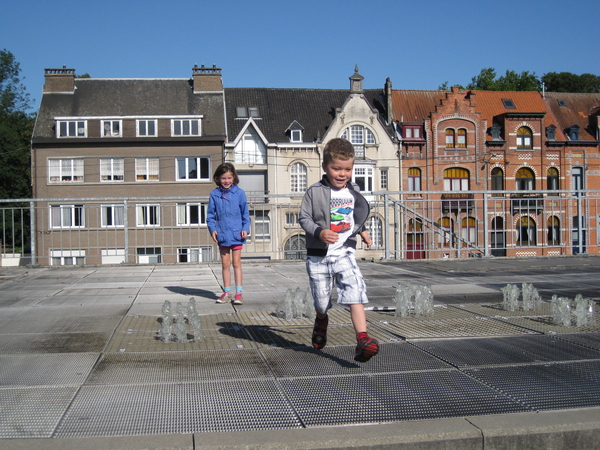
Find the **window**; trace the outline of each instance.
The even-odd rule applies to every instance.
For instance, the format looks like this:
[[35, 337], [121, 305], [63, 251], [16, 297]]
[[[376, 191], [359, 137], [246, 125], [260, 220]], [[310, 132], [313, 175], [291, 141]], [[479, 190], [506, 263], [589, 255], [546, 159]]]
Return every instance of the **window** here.
[[159, 158], [136, 158], [135, 162], [136, 164], [136, 181], [158, 181], [159, 177]]
[[154, 118], [154, 120], [137, 120], [137, 137], [148, 137], [157, 136], [157, 122]]
[[285, 222], [286, 226], [295, 226], [298, 224], [299, 214], [300, 213], [294, 212], [286, 212], [285, 215]]
[[444, 191], [469, 191], [469, 174], [468, 170], [461, 168], [453, 168], [444, 170]]
[[124, 205], [120, 205], [101, 205], [101, 221], [102, 227], [124, 227], [124, 214], [125, 210]]
[[290, 142], [302, 142], [302, 130], [291, 130], [290, 133]]
[[122, 124], [121, 120], [101, 120], [101, 137], [122, 137]]
[[528, 191], [535, 190], [535, 178], [533, 173], [531, 169], [525, 167], [518, 170], [516, 176], [516, 186], [517, 190], [524, 191]]
[[517, 149], [533, 149], [532, 138], [532, 131], [527, 127], [520, 127], [517, 132]]
[[182, 263], [193, 262], [212, 261], [212, 248], [207, 246], [206, 247], [192, 248], [178, 248], [178, 262]]
[[446, 148], [454, 148], [455, 146], [455, 131], [452, 129], [449, 129], [449, 128], [445, 130], [446, 140], [446, 145], [445, 143]]
[[380, 182], [381, 190], [388, 190], [388, 169], [381, 169], [380, 172]]
[[577, 197], [583, 194], [581, 192], [584, 188], [584, 172], [583, 167], [572, 167], [572, 188], [576, 191], [574, 195]]
[[408, 173], [408, 190], [411, 192], [421, 192], [421, 169], [417, 168], [409, 168]]
[[207, 204], [197, 203], [177, 203], [177, 223], [179, 226], [186, 225], [206, 225], [207, 208]]
[[373, 181], [373, 167], [367, 166], [355, 165], [353, 173], [353, 182], [359, 186], [361, 192], [372, 192], [374, 184]]
[[161, 263], [161, 248], [137, 248], [136, 250], [138, 257], [138, 263], [142, 264], [146, 264]]
[[[498, 167], [494, 167], [491, 172], [491, 189], [497, 191], [504, 190], [504, 174], [502, 169]], [[492, 194], [496, 196], [500, 196], [503, 194]]]
[[516, 107], [512, 99], [502, 99], [503, 104], [506, 109], [516, 109]]
[[421, 139], [421, 135], [422, 135], [420, 126], [408, 126], [404, 125], [403, 128], [403, 135], [404, 139]]
[[554, 216], [549, 217], [547, 222], [548, 228], [548, 245], [560, 245], [560, 222], [557, 216]]
[[260, 137], [253, 127], [249, 127], [244, 134], [234, 150], [234, 159], [236, 164], [247, 164], [251, 166], [256, 164], [261, 165], [266, 164], [266, 149]]
[[532, 246], [536, 245], [536, 226], [535, 221], [531, 218], [527, 216], [520, 217], [519, 226], [517, 230], [518, 235], [517, 238], [517, 246]]
[[353, 125], [343, 131], [341, 137], [348, 140], [353, 144], [355, 152], [355, 157], [365, 157], [365, 143], [368, 145], [375, 145], [376, 142], [375, 137], [371, 130], [361, 125]]
[[236, 107], [236, 115], [238, 118], [259, 117], [259, 112], [258, 107], [251, 107], [240, 106]]
[[206, 157], [180, 157], [176, 159], [177, 171], [177, 180], [180, 181], [184, 180], [193, 181], [210, 181], [211, 177], [210, 172], [210, 158]]
[[497, 216], [492, 219], [491, 226], [491, 231], [490, 235], [491, 239], [491, 252], [493, 256], [506, 256], [506, 247], [505, 243], [506, 239], [506, 233], [504, 229], [504, 220], [502, 216]]
[[270, 230], [269, 211], [262, 211], [256, 210], [254, 211], [250, 211], [251, 220], [253, 225], [254, 231], [252, 234], [252, 238], [254, 241], [265, 240], [270, 240]]
[[137, 217], [136, 225], [141, 227], [148, 226], [156, 226], [160, 225], [159, 214], [159, 205], [137, 205], [136, 209]]
[[383, 248], [383, 243], [382, 222], [381, 218], [375, 216], [371, 216], [368, 220], [367, 225], [372, 241], [373, 247], [378, 248]]
[[302, 163], [298, 162], [291, 165], [290, 171], [291, 193], [298, 193], [305, 192], [307, 188], [307, 167]]
[[477, 232], [476, 219], [472, 217], [467, 217], [462, 219], [461, 224], [461, 237], [463, 241], [462, 245], [467, 247], [467, 243], [473, 244], [477, 244]]
[[51, 228], [80, 228], [84, 226], [84, 205], [51, 205], [50, 223]]
[[87, 137], [87, 121], [83, 120], [78, 121], [76, 120], [71, 120], [69, 121], [58, 121], [57, 128], [57, 133], [59, 138], [74, 137]]
[[[555, 190], [555, 191], [559, 190], [559, 175], [558, 170], [554, 167], [550, 167], [547, 171], [547, 190], [552, 191], [550, 190]], [[552, 193], [548, 193], [548, 195], [558, 195], [558, 192], [554, 192]]]
[[78, 158], [76, 159], [49, 159], [48, 162], [49, 179], [50, 183], [71, 182], [84, 182], [84, 158]]
[[173, 119], [171, 122], [171, 128], [172, 136], [201, 136], [201, 119]]
[[115, 181], [124, 181], [124, 158], [100, 158], [100, 181], [104, 182]]
[[450, 247], [453, 241], [452, 237], [453, 231], [453, 222], [451, 218], [447, 217], [443, 217], [438, 220], [438, 224], [440, 229], [438, 233], [438, 246], [443, 247]]
[[467, 144], [467, 130], [462, 128], [458, 130], [457, 135], [457, 147], [462, 148], [466, 148]]

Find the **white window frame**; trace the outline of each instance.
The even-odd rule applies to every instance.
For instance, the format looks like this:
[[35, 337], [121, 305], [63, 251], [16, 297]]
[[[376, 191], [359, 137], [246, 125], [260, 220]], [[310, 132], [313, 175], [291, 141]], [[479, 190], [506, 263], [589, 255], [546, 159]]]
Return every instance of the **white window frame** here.
[[[177, 207], [177, 226], [206, 226], [207, 215], [208, 205], [205, 203], [193, 203], [178, 203], [176, 207]], [[197, 221], [192, 221], [193, 216], [197, 217]], [[197, 208], [196, 212], [192, 211]]]
[[355, 157], [365, 157], [365, 145], [376, 145], [376, 139], [374, 133], [368, 128], [362, 125], [351, 125], [345, 129], [340, 137], [349, 140], [353, 145], [355, 152]]
[[[373, 192], [374, 188], [374, 171], [373, 166], [367, 165], [355, 164], [353, 172], [352, 181], [357, 184], [361, 187], [361, 193], [369, 193]], [[364, 178], [364, 183], [357, 181], [357, 180]], [[362, 188], [364, 185], [364, 189]]]
[[303, 142], [302, 134], [302, 130], [291, 130], [290, 133], [290, 142]]
[[[212, 247], [208, 246], [202, 246], [200, 247], [178, 248], [177, 251], [177, 262], [182, 263], [212, 261]], [[185, 261], [181, 260], [185, 257]]]
[[371, 216], [368, 220], [367, 225], [372, 242], [373, 248], [383, 248], [383, 222], [381, 218], [376, 216]]
[[306, 165], [301, 162], [296, 162], [291, 165], [290, 170], [290, 191], [293, 193], [302, 193], [306, 191], [308, 182], [308, 170]]
[[158, 247], [138, 247], [136, 250], [137, 263], [141, 264], [145, 264], [162, 263], [162, 248]]
[[296, 212], [288, 211], [286, 212], [285, 213], [285, 226], [288, 227], [294, 227], [298, 226], [299, 216], [299, 212]]
[[252, 241], [266, 241], [271, 239], [270, 232], [270, 222], [269, 211], [265, 210], [255, 210], [251, 212], [251, 222], [254, 230], [252, 234]]
[[48, 171], [49, 183], [69, 183], [84, 182], [84, 158], [48, 158]]
[[125, 220], [125, 206], [122, 204], [106, 204], [101, 206], [101, 228], [123, 228]]
[[202, 122], [200, 118], [179, 118], [175, 119], [171, 119], [171, 134], [173, 137], [202, 136]]
[[84, 228], [85, 222], [84, 205], [82, 204], [74, 205], [76, 204], [71, 204], [65, 205], [61, 204], [59, 205], [50, 205], [49, 220], [50, 218], [50, 228], [55, 229], [77, 229]]
[[137, 204], [136, 207], [136, 223], [138, 227], [160, 227], [160, 204]]
[[157, 156], [156, 158], [136, 158], [135, 161], [136, 181], [159, 181], [159, 170], [160, 160]]
[[[176, 181], [211, 181], [210, 158], [208, 157], [177, 157], [175, 161], [176, 167]], [[190, 169], [190, 166], [193, 159], [196, 169], [196, 177], [191, 177], [190, 172], [194, 169]], [[200, 169], [204, 166], [205, 168], [204, 172], [206, 176], [202, 177], [203, 170]], [[182, 177], [182, 173], [186, 175]]]
[[51, 266], [83, 265], [85, 264], [85, 250], [50, 250]]
[[87, 137], [87, 120], [57, 120], [56, 129], [56, 138], [83, 138]]
[[387, 190], [389, 189], [388, 180], [388, 176], [389, 172], [388, 169], [381, 169], [380, 172], [380, 184], [381, 190]]
[[[157, 119], [136, 119], [136, 137], [156, 137], [158, 134]], [[153, 129], [154, 133], [152, 135], [149, 131], [149, 124], [152, 124]], [[143, 133], [141, 128], [143, 123], [144, 128]]]
[[124, 182], [124, 158], [100, 158], [100, 182]]
[[122, 137], [122, 120], [117, 120], [108, 119], [104, 120], [101, 120], [101, 128], [100, 133], [101, 137]]

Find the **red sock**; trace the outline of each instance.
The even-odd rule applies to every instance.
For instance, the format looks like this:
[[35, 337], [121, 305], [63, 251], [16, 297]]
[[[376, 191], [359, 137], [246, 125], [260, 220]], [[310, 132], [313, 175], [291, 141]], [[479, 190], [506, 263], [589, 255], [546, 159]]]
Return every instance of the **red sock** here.
[[360, 332], [358, 333], [357, 334], [357, 342], [360, 342], [362, 339], [367, 338], [368, 338], [368, 333], [366, 332]]

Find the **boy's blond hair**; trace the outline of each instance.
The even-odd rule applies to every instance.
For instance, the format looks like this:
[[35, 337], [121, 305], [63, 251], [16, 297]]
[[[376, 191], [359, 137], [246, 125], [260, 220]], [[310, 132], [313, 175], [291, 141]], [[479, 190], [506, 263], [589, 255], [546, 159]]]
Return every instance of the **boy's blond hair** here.
[[353, 146], [351, 142], [345, 139], [341, 138], [334, 138], [328, 142], [325, 146], [323, 154], [323, 164], [327, 164], [331, 162], [334, 158], [337, 159], [347, 160], [355, 158], [355, 152]]

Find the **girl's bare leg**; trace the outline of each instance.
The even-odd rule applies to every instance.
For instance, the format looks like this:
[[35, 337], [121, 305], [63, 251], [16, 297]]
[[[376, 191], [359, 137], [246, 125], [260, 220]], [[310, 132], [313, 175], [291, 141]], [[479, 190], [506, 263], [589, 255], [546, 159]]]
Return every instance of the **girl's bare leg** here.
[[232, 250], [232, 262], [234, 270], [234, 274], [235, 282], [236, 286], [242, 286], [243, 279], [242, 274], [242, 270], [241, 255], [242, 249], [238, 249], [236, 250]]
[[230, 269], [231, 263], [230, 248], [220, 248], [220, 253], [222, 265], [222, 269], [223, 287], [231, 287], [231, 273]]

